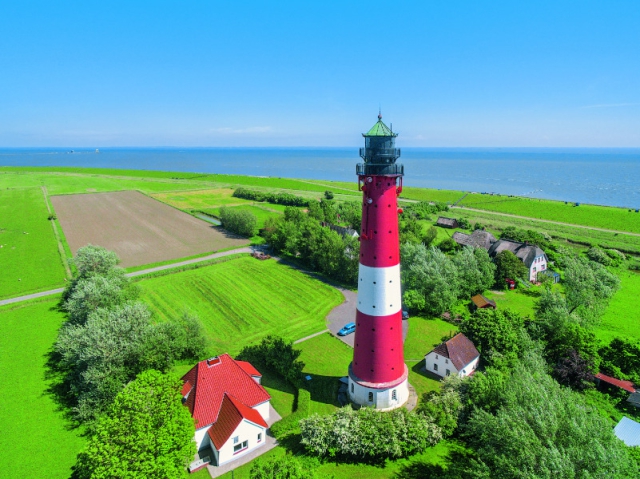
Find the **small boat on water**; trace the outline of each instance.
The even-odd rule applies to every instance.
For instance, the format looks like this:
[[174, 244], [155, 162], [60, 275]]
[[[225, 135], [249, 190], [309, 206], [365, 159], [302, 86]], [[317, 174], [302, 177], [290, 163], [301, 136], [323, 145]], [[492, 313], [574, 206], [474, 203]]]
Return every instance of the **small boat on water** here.
[[99, 149], [97, 149], [96, 148], [95, 153], [99, 153]]

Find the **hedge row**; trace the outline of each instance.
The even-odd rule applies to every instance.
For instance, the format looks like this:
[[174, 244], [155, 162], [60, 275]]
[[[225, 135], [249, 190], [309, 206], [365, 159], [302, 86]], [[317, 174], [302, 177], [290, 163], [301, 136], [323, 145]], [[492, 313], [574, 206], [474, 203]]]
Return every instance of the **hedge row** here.
[[245, 188], [237, 188], [234, 192], [232, 196], [249, 200], [289, 206], [300, 206], [305, 207], [309, 205], [309, 200], [306, 198], [287, 193], [271, 193], [247, 189]]
[[276, 439], [280, 440], [292, 433], [298, 429], [300, 420], [306, 418], [310, 415], [310, 410], [311, 394], [307, 389], [299, 388], [297, 396], [297, 404], [296, 411], [290, 415], [273, 424], [270, 429]]

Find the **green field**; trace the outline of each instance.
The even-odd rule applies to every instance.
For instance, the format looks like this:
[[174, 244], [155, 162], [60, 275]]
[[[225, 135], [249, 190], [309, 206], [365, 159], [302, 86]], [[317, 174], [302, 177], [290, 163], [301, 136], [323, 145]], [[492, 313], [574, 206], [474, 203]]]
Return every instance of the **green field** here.
[[[246, 211], [252, 214], [256, 217], [256, 224], [258, 229], [262, 229], [264, 226], [266, 221], [270, 218], [282, 216], [281, 212], [267, 209], [273, 206], [281, 206], [279, 205], [271, 205], [267, 203], [255, 203], [253, 204], [227, 207], [230, 209], [242, 211]], [[204, 208], [200, 211], [216, 217], [220, 217], [220, 208]]]
[[640, 233], [640, 213], [622, 208], [588, 205], [582, 205], [577, 207], [572, 203], [540, 199], [511, 197], [500, 195], [484, 195], [475, 193], [468, 195], [460, 202], [460, 206], [506, 213], [535, 218], [620, 231]]
[[518, 289], [514, 290], [494, 291], [489, 291], [484, 293], [485, 297], [496, 302], [497, 309], [501, 310], [510, 309], [525, 317], [533, 318], [533, 306], [540, 294], [542, 287], [536, 287], [534, 286], [529, 289], [525, 289], [522, 285], [518, 285]]
[[403, 198], [422, 201], [452, 203], [458, 201], [464, 194], [464, 192], [453, 190], [443, 190], [426, 188], [404, 187], [401, 196]]
[[64, 317], [56, 308], [58, 296], [49, 299], [0, 307], [0, 362], [2, 369], [0, 382], [0, 477], [17, 479], [36, 478], [67, 479], [70, 475], [72, 466], [85, 442], [78, 429], [72, 429], [54, 398], [47, 390], [50, 385], [45, 365], [47, 357]]
[[343, 301], [342, 295], [335, 289], [307, 276], [292, 268], [272, 260], [260, 261], [247, 256], [237, 259], [212, 266], [149, 279], [139, 282], [142, 299], [149, 304], [159, 320], [174, 318], [188, 310], [199, 315], [209, 342], [209, 351], [211, 355], [224, 353], [237, 354], [244, 345], [256, 342], [268, 334], [277, 334], [293, 341], [326, 328], [325, 317], [331, 309]]
[[0, 189], [0, 272], [0, 299], [62, 286], [65, 281], [65, 272], [52, 227], [43, 192], [40, 187], [20, 189]]
[[295, 345], [295, 348], [302, 351], [300, 358], [306, 365], [302, 373], [312, 377], [311, 381], [307, 381], [305, 386], [311, 393], [311, 413], [325, 414], [334, 411], [339, 405], [337, 398], [339, 384], [338, 379], [347, 375], [348, 366], [353, 357], [354, 350], [328, 332]]
[[638, 300], [640, 300], [640, 273], [629, 271], [621, 271], [619, 270], [615, 272], [621, 280], [620, 288], [613, 297], [602, 319], [601, 323], [596, 332], [598, 338], [607, 343], [616, 337], [636, 340], [640, 340], [640, 316], [638, 312]]

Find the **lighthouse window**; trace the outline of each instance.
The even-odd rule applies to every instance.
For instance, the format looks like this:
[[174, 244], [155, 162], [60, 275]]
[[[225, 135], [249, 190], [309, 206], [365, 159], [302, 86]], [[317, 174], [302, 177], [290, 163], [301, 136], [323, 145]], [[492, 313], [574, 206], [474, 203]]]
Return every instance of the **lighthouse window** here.
[[369, 402], [373, 402], [373, 392], [369, 392], [368, 395], [368, 400]]
[[392, 392], [392, 400], [397, 401], [397, 392], [395, 388]]

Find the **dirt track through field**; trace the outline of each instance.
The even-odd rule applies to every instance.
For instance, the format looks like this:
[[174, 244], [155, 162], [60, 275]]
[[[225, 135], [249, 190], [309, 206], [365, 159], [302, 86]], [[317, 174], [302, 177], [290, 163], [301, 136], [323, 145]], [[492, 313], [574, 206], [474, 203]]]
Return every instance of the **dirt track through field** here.
[[135, 191], [122, 191], [105, 193], [51, 196], [50, 199], [69, 245], [74, 255], [80, 247], [90, 244], [99, 245], [116, 252], [121, 259], [121, 266], [130, 267], [166, 261], [248, 244], [248, 240], [228, 233], [221, 229]]

